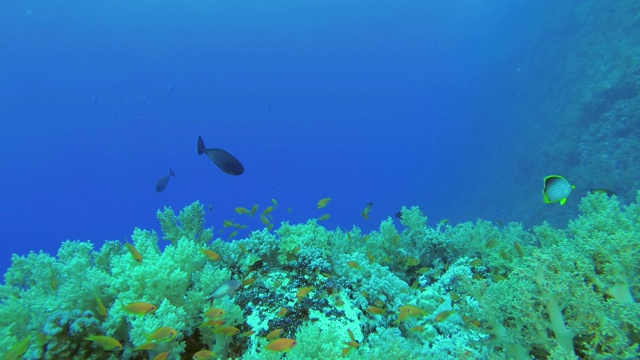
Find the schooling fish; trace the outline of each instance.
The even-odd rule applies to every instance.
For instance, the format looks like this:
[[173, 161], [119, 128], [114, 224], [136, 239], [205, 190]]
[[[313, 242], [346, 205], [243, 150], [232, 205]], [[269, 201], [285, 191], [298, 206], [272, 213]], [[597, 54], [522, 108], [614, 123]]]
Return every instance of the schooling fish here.
[[169, 170], [169, 174], [162, 177], [157, 181], [156, 186], [156, 192], [161, 192], [165, 190], [171, 176], [175, 177], [175, 176], [174, 172], [170, 169]]
[[226, 151], [222, 149], [212, 148], [207, 149], [204, 144], [203, 139], [198, 135], [197, 145], [197, 149], [198, 155], [206, 154], [209, 159], [221, 170], [225, 173], [232, 175], [241, 175], [245, 170], [243, 166], [238, 159]]

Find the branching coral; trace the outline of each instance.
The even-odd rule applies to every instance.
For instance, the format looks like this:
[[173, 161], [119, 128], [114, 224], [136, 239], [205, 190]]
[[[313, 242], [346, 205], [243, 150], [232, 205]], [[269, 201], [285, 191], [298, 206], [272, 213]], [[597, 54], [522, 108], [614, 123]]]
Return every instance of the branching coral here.
[[[97, 253], [90, 242], [63, 242], [56, 258], [42, 253], [15, 257], [0, 289], [0, 327], [5, 340], [0, 341], [0, 352], [7, 353], [27, 338], [26, 358], [112, 358], [133, 359], [168, 351], [175, 357], [191, 357], [197, 351], [210, 348], [221, 358], [281, 358], [279, 353], [267, 352], [265, 336], [275, 330], [300, 344], [288, 352], [287, 358], [307, 358], [314, 355], [377, 358], [434, 358], [451, 359], [463, 357], [512, 358], [630, 358], [637, 356], [640, 328], [638, 299], [640, 210], [636, 203], [621, 209], [616, 199], [598, 193], [584, 198], [580, 207], [582, 214], [563, 231], [544, 224], [527, 231], [514, 222], [500, 228], [486, 221], [430, 227], [417, 207], [402, 210], [405, 228], [397, 229], [392, 218], [383, 221], [378, 231], [363, 235], [359, 229], [329, 231], [313, 220], [297, 225], [284, 224], [274, 232], [254, 231], [249, 238], [230, 243], [216, 240], [206, 246], [202, 241], [210, 236], [210, 230], [203, 230], [202, 207], [198, 202], [184, 209], [177, 218], [170, 207], [159, 213], [165, 237], [173, 242], [161, 250], [156, 233], [135, 229], [130, 240], [142, 259], [133, 258], [121, 242], [108, 241]], [[112, 337], [124, 346], [121, 352], [108, 351], [85, 339], [92, 334]], [[231, 279], [242, 282], [234, 297], [208, 298], [221, 283]], [[178, 332], [177, 337], [152, 343], [153, 349], [135, 349], [148, 346], [149, 333], [167, 326]], [[134, 316], [123, 309], [127, 304], [143, 301], [158, 309], [143, 316]], [[212, 322], [203, 315], [211, 307], [222, 309], [225, 315]], [[210, 259], [202, 253], [203, 247], [218, 252], [220, 259]], [[355, 334], [357, 344], [349, 338], [348, 330]], [[411, 315], [401, 312], [411, 307]]]

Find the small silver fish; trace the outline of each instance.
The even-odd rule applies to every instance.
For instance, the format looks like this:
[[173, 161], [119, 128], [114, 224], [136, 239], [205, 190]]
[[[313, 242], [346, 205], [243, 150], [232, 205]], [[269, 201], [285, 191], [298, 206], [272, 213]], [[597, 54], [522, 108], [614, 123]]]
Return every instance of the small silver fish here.
[[236, 290], [241, 286], [241, 282], [236, 280], [228, 280], [221, 283], [211, 294], [207, 299], [212, 301], [228, 294], [230, 299], [232, 298]]

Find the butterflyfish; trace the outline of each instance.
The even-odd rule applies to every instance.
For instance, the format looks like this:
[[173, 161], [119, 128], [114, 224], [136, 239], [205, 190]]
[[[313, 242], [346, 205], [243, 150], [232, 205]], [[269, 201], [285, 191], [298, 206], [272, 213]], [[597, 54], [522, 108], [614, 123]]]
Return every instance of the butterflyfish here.
[[543, 199], [544, 203], [550, 203], [559, 202], [561, 206], [566, 202], [568, 197], [572, 191], [576, 187], [570, 184], [564, 177], [557, 175], [550, 175], [545, 177], [543, 183]]

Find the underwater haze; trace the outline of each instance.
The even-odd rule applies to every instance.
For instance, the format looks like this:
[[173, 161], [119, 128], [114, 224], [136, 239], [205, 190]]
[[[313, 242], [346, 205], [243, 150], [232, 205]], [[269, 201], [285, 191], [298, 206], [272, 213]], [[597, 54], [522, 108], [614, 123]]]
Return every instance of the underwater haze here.
[[[638, 356], [640, 209], [640, 6], [636, 0], [446, 0], [367, 1], [217, 0], [3, 0], [0, 4], [0, 177], [1, 230], [0, 352], [9, 358], [86, 359], [198, 358], [296, 359], [349, 357], [367, 359], [452, 358], [633, 358]], [[203, 313], [211, 307], [224, 310], [216, 317]]]
[[[485, 208], [502, 191], [491, 177], [484, 179], [478, 174], [494, 172], [496, 178], [510, 177], [499, 166], [513, 145], [512, 120], [504, 115], [510, 98], [509, 81], [519, 65], [514, 58], [532, 37], [533, 19], [541, 6], [524, 2], [435, 1], [381, 2], [376, 5], [366, 1], [187, 1], [8, 1], [1, 4], [2, 82], [0, 92], [2, 101], [1, 162], [4, 175], [2, 179], [2, 268], [8, 267], [11, 253], [24, 254], [30, 250], [54, 252], [63, 240], [124, 240], [134, 227], [156, 229], [155, 210], [168, 206], [180, 208], [196, 200], [213, 207], [206, 220], [218, 230], [224, 219], [234, 217], [234, 207], [270, 202], [273, 197], [292, 212], [278, 215], [278, 220], [301, 221], [324, 214], [314, 208], [318, 199], [330, 196], [335, 204], [325, 225], [332, 227], [370, 226], [358, 215], [368, 202], [374, 202], [370, 221], [373, 225], [400, 210], [401, 205], [420, 205], [431, 219], [459, 222], [479, 217], [518, 220], [517, 215]], [[247, 170], [241, 177], [229, 177], [196, 154], [196, 138], [201, 135], [209, 147], [223, 148], [241, 160]], [[176, 174], [163, 193], [155, 193], [155, 182], [171, 168]]]

